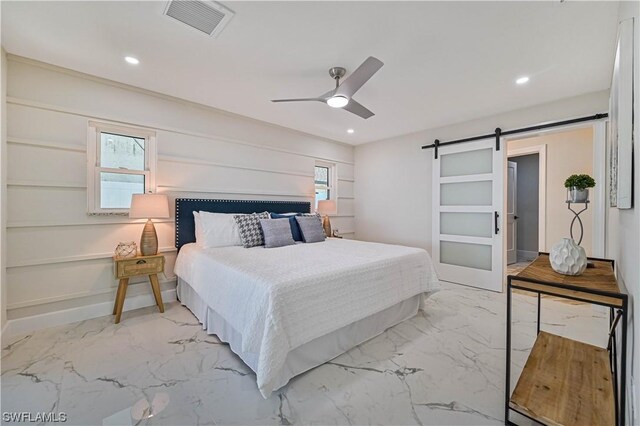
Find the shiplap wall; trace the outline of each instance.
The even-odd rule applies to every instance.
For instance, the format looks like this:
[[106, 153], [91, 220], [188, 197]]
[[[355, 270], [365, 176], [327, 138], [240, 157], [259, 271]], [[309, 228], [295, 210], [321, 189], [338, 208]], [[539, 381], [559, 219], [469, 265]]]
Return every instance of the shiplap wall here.
[[[316, 159], [336, 163], [338, 178], [338, 214], [332, 217], [332, 224], [348, 237], [352, 236], [355, 228], [353, 208], [354, 166], [353, 147], [173, 98], [22, 58], [8, 55], [8, 105], [7, 256], [7, 311], [9, 320], [113, 301], [117, 282], [113, 277], [111, 254], [119, 241], [138, 240], [144, 223], [119, 216], [90, 216], [86, 214], [86, 153], [88, 120], [101, 120], [156, 129], [158, 142], [157, 193], [167, 193], [172, 201], [176, 197], [312, 201], [314, 192], [313, 170]], [[173, 219], [156, 221], [160, 249], [167, 257], [166, 277], [161, 282], [164, 291], [176, 286], [172, 269], [175, 259]], [[150, 292], [146, 281], [134, 281], [140, 283], [129, 287], [128, 297]]]
[[7, 133], [6, 124], [6, 94], [7, 72], [7, 57], [4, 48], [0, 47], [0, 111], [1, 122], [0, 137], [0, 327], [3, 335], [7, 323], [6, 312], [6, 237], [6, 187], [7, 164], [6, 157], [6, 139]]

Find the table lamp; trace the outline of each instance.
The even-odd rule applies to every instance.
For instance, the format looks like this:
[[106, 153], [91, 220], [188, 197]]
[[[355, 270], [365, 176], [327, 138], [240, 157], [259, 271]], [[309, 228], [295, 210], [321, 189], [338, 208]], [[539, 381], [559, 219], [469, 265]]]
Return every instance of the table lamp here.
[[158, 242], [155, 227], [151, 219], [170, 218], [169, 214], [168, 199], [166, 195], [156, 194], [132, 194], [131, 206], [129, 212], [129, 217], [133, 219], [147, 219], [141, 236], [140, 245], [140, 251], [143, 256], [147, 256], [156, 255], [158, 251]]
[[319, 200], [318, 203], [317, 212], [323, 216], [323, 226], [325, 233], [327, 237], [331, 237], [332, 233], [331, 226], [328, 214], [333, 214], [337, 213], [337, 208], [335, 200]]

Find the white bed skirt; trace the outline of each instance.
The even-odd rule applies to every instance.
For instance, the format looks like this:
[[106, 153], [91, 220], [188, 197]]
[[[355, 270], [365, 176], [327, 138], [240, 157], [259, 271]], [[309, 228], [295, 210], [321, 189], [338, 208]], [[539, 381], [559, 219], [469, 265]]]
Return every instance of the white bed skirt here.
[[[333, 332], [315, 339], [288, 352], [284, 365], [276, 379], [274, 389], [278, 389], [285, 385], [294, 377], [334, 358], [356, 346], [382, 333], [387, 329], [416, 315], [419, 309], [424, 296], [420, 294], [397, 304], [378, 313], [341, 328]], [[258, 369], [259, 354], [242, 351], [242, 335], [236, 330], [215, 311], [208, 306], [186, 281], [178, 277], [177, 294], [179, 301], [189, 309], [194, 314], [208, 334], [214, 334], [222, 341], [229, 344], [232, 351], [238, 355], [254, 372]]]

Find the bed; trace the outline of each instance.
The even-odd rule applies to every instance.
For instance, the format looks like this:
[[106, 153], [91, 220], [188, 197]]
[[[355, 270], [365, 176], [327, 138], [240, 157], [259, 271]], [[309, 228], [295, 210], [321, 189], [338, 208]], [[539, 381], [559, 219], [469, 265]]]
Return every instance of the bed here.
[[266, 211], [277, 213], [309, 213], [310, 203], [294, 202], [176, 199], [176, 245], [179, 251], [175, 269], [178, 280], [177, 294], [180, 301], [193, 312], [208, 333], [218, 335], [256, 374], [257, 385], [263, 397], [268, 398], [272, 392], [287, 384], [290, 379], [333, 358], [383, 332], [388, 328], [416, 315], [428, 295], [437, 289], [438, 283], [429, 255], [422, 249], [400, 246], [330, 238], [323, 242], [308, 244], [303, 243], [277, 248], [231, 246], [205, 249], [194, 243], [193, 211], [232, 213], [246, 213]]

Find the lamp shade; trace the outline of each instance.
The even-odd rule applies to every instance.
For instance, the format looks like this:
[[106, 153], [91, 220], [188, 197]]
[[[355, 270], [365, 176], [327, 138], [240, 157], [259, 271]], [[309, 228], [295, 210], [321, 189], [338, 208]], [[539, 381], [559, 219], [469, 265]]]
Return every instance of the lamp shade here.
[[332, 214], [338, 213], [337, 212], [337, 208], [335, 200], [319, 200], [318, 203], [317, 212], [323, 215]]
[[129, 212], [129, 217], [136, 219], [166, 218], [170, 217], [169, 212], [168, 199], [166, 195], [156, 194], [132, 194], [131, 206]]

